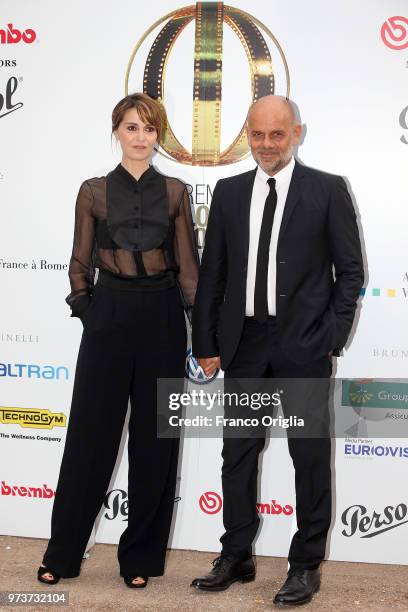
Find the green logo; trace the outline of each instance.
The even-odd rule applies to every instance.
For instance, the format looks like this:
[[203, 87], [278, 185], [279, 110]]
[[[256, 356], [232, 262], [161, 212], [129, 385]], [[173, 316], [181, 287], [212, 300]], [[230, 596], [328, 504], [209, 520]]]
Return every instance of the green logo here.
[[370, 381], [342, 380], [342, 406], [378, 408], [408, 409], [408, 382]]

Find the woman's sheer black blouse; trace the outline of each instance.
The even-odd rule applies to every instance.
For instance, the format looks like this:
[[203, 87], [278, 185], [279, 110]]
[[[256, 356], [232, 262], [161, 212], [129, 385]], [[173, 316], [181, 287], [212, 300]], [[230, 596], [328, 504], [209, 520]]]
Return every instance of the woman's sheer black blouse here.
[[76, 202], [74, 240], [69, 269], [71, 292], [66, 301], [71, 307], [73, 316], [81, 316], [88, 306], [94, 283], [95, 268], [106, 270], [120, 277], [148, 277], [170, 271], [174, 272], [183, 295], [186, 309], [193, 305], [198, 278], [199, 262], [189, 196], [185, 184], [175, 178], [165, 176], [156, 171], [151, 165], [137, 181], [120, 163], [116, 168], [105, 177], [89, 179], [81, 185]]

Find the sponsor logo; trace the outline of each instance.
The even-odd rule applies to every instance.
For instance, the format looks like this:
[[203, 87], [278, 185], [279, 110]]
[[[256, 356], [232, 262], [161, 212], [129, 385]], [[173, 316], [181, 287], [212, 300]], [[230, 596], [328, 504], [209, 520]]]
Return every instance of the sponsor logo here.
[[128, 496], [126, 491], [119, 489], [115, 489], [108, 492], [105, 497], [104, 501], [104, 505], [107, 511], [104, 515], [108, 520], [114, 520], [119, 516], [124, 521], [128, 521]]
[[408, 523], [407, 515], [408, 511], [407, 504], [400, 503], [396, 506], [386, 506], [382, 512], [373, 511], [371, 515], [365, 506], [358, 504], [353, 505], [345, 509], [340, 519], [345, 527], [341, 532], [344, 537], [351, 537], [356, 535], [362, 538], [371, 538], [377, 536], [402, 525]]
[[[402, 287], [371, 287], [370, 290], [367, 286], [360, 289], [360, 295], [365, 297], [369, 296], [379, 298], [402, 298], [400, 299], [408, 298], [408, 272], [405, 272], [402, 276]], [[408, 107], [403, 111], [405, 117], [401, 114], [400, 119], [400, 123], [403, 128], [408, 130], [408, 127], [405, 116], [408, 111]], [[400, 139], [405, 143], [404, 136]]]
[[388, 412], [385, 416], [385, 418], [399, 420], [404, 419], [408, 419], [408, 413], [402, 413], [392, 412], [394, 413]]
[[408, 18], [401, 16], [393, 16], [383, 23], [381, 29], [381, 38], [384, 44], [391, 49], [396, 50], [402, 50], [408, 48]]
[[6, 28], [0, 29], [0, 44], [17, 44], [21, 42], [28, 44], [32, 44], [36, 39], [37, 36], [35, 31], [33, 29], [29, 28], [22, 31], [14, 27], [12, 23], [8, 23]]
[[[192, 88], [192, 120], [191, 147], [184, 144], [169, 124], [162, 146], [161, 154], [184, 164], [203, 166], [217, 166], [235, 163], [248, 157], [249, 149], [245, 133], [245, 121], [235, 128], [235, 138], [221, 151], [221, 142], [226, 135], [221, 133], [222, 116], [228, 113], [225, 104], [226, 95], [223, 83], [223, 49], [226, 44], [232, 44], [230, 33], [246, 54], [235, 53], [235, 69], [241, 77], [237, 83], [235, 100], [247, 100], [245, 106], [265, 95], [276, 93], [276, 83], [280, 86], [281, 93], [289, 96], [289, 71], [283, 51], [272, 32], [255, 17], [244, 11], [220, 2], [198, 2], [194, 5], [177, 9], [155, 22], [137, 42], [128, 64], [125, 88], [127, 92], [140, 89], [140, 85], [128, 85], [132, 74], [143, 75], [143, 91], [166, 103], [164, 92], [170, 57], [174, 52], [180, 37], [186, 41], [192, 28], [186, 27], [195, 23], [194, 39], [191, 43], [191, 51], [184, 54], [179, 70], [183, 70], [184, 57], [191, 57], [191, 65], [185, 65], [185, 72], [193, 67]], [[141, 59], [147, 56], [144, 66]], [[245, 64], [245, 55], [248, 61], [247, 70]], [[156, 31], [154, 41], [151, 35]]]
[[[402, 129], [407, 130], [408, 130], [408, 106], [406, 106], [401, 112], [399, 118], [399, 123]], [[406, 136], [402, 135], [399, 140], [404, 144], [408, 144], [408, 140]], [[408, 294], [408, 289], [407, 292]]]
[[408, 458], [408, 447], [398, 446], [393, 446], [373, 445], [370, 440], [370, 443], [358, 442], [346, 442], [344, 446], [344, 456], [367, 458], [378, 457], [401, 458]]
[[63, 366], [42, 365], [17, 363], [13, 364], [7, 363], [0, 363], [0, 377], [21, 378], [50, 380], [69, 379], [69, 371], [67, 367]]
[[191, 347], [187, 352], [185, 368], [185, 377], [197, 384], [205, 384], [209, 383], [215, 379], [218, 375], [219, 369], [217, 369], [212, 377], [207, 377], [199, 364], [197, 360], [192, 354]]
[[408, 409], [408, 383], [404, 382], [380, 382], [372, 381], [366, 382], [358, 381], [342, 380], [342, 406], [378, 408]]
[[[267, 515], [284, 515], [289, 516], [293, 514], [294, 508], [288, 504], [284, 505], [279, 503], [274, 498], [269, 502], [256, 502], [256, 510], [258, 514]], [[217, 493], [213, 491], [209, 491], [202, 494], [199, 499], [199, 507], [204, 513], [213, 515], [218, 513], [222, 509], [223, 503], [222, 497]]]
[[403, 298], [408, 298], [408, 288], [403, 287], [401, 288], [383, 288], [375, 287], [377, 288], [372, 288], [368, 293], [366, 288], [360, 288], [360, 295], [363, 296], [378, 297], [387, 298], [394, 298], [398, 297]]
[[51, 429], [55, 427], [66, 427], [66, 422], [67, 418], [65, 414], [61, 413], [53, 413], [47, 409], [32, 409], [8, 407], [0, 407], [0, 423], [8, 425], [19, 425], [24, 428]]
[[23, 102], [17, 102], [13, 103], [13, 98], [17, 90], [19, 83], [23, 78], [17, 79], [14, 75], [8, 79], [6, 84], [4, 93], [0, 92], [0, 119], [19, 109], [23, 107]]
[[[106, 494], [104, 501], [104, 507], [108, 510], [104, 513], [104, 517], [109, 520], [113, 520], [119, 517], [123, 521], [128, 521], [128, 495], [126, 491], [121, 489], [113, 489]], [[174, 503], [181, 501], [181, 497], [175, 497]]]
[[205, 242], [205, 236], [211, 202], [213, 194], [213, 190], [209, 184], [201, 183], [196, 183], [195, 188], [191, 185], [187, 184], [187, 189], [189, 194], [190, 200], [193, 204], [194, 215], [195, 219], [195, 228], [194, 228], [197, 244], [199, 249], [203, 249]]
[[372, 356], [377, 358], [386, 359], [390, 359], [401, 360], [408, 359], [408, 349], [392, 348], [381, 348], [377, 347], [372, 349]]
[[33, 259], [31, 263], [24, 261], [17, 261], [5, 260], [0, 257], [0, 269], [3, 270], [9, 269], [16, 270], [25, 270], [32, 269], [30, 270], [52, 271], [64, 271], [68, 269], [68, 264], [56, 263], [50, 262], [44, 259], [37, 261]]
[[295, 509], [289, 504], [285, 505], [281, 505], [272, 499], [270, 503], [264, 503], [260, 502], [256, 504], [256, 509], [259, 514], [265, 514], [278, 515], [283, 514], [287, 516], [292, 515]]
[[3, 60], [4, 59], [0, 59], [0, 68], [7, 67], [16, 67], [17, 65], [17, 61], [15, 60], [11, 60], [7, 59]]
[[46, 436], [36, 435], [38, 436], [28, 435], [18, 434], [10, 433], [12, 434], [7, 434], [0, 432], [0, 439], [15, 439], [23, 441], [28, 440], [36, 440], [50, 442], [56, 442], [61, 443], [62, 438], [58, 437]]
[[199, 506], [202, 511], [207, 514], [216, 514], [221, 510], [223, 503], [221, 496], [218, 493], [211, 491], [202, 494], [199, 499]]
[[18, 334], [6, 332], [0, 332], [0, 342], [7, 343], [16, 343], [39, 344], [39, 336], [32, 334], [16, 333]]
[[0, 492], [1, 496], [10, 496], [29, 497], [47, 499], [52, 499], [55, 495], [55, 491], [51, 489], [45, 484], [39, 487], [25, 486], [8, 485], [5, 481], [1, 481]]

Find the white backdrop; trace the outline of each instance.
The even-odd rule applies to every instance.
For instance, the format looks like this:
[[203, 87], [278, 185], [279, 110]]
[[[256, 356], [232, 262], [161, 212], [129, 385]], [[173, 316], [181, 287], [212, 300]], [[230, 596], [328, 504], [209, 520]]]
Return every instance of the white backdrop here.
[[[57, 3], [50, 0], [2, 0], [0, 22], [0, 197], [2, 216], [0, 243], [1, 324], [0, 331], [0, 532], [6, 534], [48, 538], [52, 502], [66, 431], [63, 415], [68, 416], [81, 323], [70, 318], [64, 298], [69, 292], [67, 269], [72, 241], [74, 203], [79, 184], [88, 177], [105, 175], [121, 158], [109, 137], [112, 106], [124, 95], [126, 69], [134, 44], [155, 21], [184, 5], [170, 0], [152, 2], [147, 9], [130, 0]], [[337, 377], [404, 378], [408, 362], [408, 264], [406, 252], [408, 123], [408, 8], [405, 0], [371, 0], [328, 3], [322, 0], [278, 2], [236, 0], [234, 6], [249, 12], [269, 28], [281, 45], [292, 77], [290, 95], [300, 109], [305, 137], [297, 155], [304, 163], [346, 177], [358, 211], [367, 265], [366, 292], [360, 303], [354, 334], [342, 358], [337, 360]], [[330, 559], [408, 564], [406, 509], [408, 494], [406, 483], [407, 438], [366, 441], [369, 448], [379, 445], [403, 448], [393, 456], [346, 454], [346, 442], [340, 438], [334, 442], [334, 520], [327, 553]], [[221, 440], [185, 440], [171, 547], [217, 551], [222, 530], [220, 460]], [[191, 147], [194, 23], [183, 32], [167, 64], [165, 98], [171, 126], [187, 149]], [[241, 126], [250, 100], [250, 80], [245, 55], [235, 35], [224, 25], [222, 148], [231, 142]], [[295, 507], [293, 470], [284, 440], [272, 440], [263, 455], [258, 502]], [[192, 167], [156, 156], [153, 163], [161, 170], [192, 185], [194, 208], [210, 205], [209, 193], [218, 178], [253, 168], [251, 158], [228, 166]], [[97, 542], [117, 542], [126, 518], [126, 458], [125, 441], [98, 528]], [[286, 556], [295, 518], [295, 514], [262, 514], [262, 528], [256, 542], [256, 554]], [[364, 506], [370, 519], [377, 513], [367, 532], [358, 528], [352, 535], [342, 521], [343, 512], [355, 505]], [[157, 28], [143, 44], [130, 73], [129, 91], [141, 90], [144, 62]], [[60, 426], [24, 427], [12, 420], [32, 415], [32, 409], [60, 417]], [[276, 94], [287, 92], [283, 66], [274, 44], [267, 37], [276, 77]], [[7, 23], [22, 31], [35, 30], [35, 41], [9, 42]], [[385, 507], [393, 506], [392, 529], [382, 530]], [[397, 412], [403, 425], [408, 411]], [[400, 29], [389, 20], [398, 15]], [[29, 41], [34, 37], [29, 31], [24, 37]]]

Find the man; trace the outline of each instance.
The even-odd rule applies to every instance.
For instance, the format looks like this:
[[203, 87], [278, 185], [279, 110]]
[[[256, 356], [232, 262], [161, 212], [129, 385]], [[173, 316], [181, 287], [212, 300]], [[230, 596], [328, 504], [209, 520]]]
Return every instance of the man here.
[[[318, 378], [328, 382], [331, 372], [331, 354], [338, 356], [345, 344], [352, 326], [357, 300], [364, 276], [360, 242], [354, 209], [343, 178], [305, 167], [293, 159], [293, 151], [301, 136], [301, 127], [296, 121], [293, 105], [286, 99], [278, 96], [265, 96], [251, 106], [247, 119], [247, 135], [252, 154], [258, 165], [255, 170], [218, 181], [213, 194], [193, 318], [193, 353], [208, 376], [221, 366], [227, 378]], [[308, 603], [320, 586], [319, 566], [324, 557], [326, 540], [331, 518], [330, 440], [328, 436], [315, 439], [288, 437], [288, 443], [295, 470], [297, 531], [293, 538], [289, 553], [290, 567], [286, 581], [274, 599], [276, 605], [292, 605]], [[221, 538], [222, 551], [209, 575], [194, 579], [192, 585], [201, 590], [224, 590], [236, 581], [250, 581], [256, 577], [251, 548], [259, 523], [256, 507], [256, 487], [258, 456], [264, 445], [263, 438], [229, 438], [224, 435], [222, 480], [224, 500], [223, 513], [225, 532]]]

